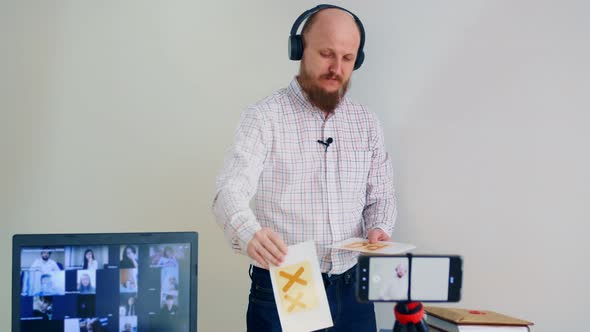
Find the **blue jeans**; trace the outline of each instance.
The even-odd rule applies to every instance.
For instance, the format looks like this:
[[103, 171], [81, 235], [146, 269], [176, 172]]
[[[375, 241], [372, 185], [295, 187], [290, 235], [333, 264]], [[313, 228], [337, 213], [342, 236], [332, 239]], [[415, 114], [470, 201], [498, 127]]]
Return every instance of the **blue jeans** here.
[[[373, 332], [377, 331], [373, 303], [359, 303], [356, 299], [356, 273], [357, 265], [340, 275], [332, 275], [322, 274], [334, 326], [321, 331], [332, 332]], [[274, 298], [270, 276], [268, 270], [251, 266], [251, 277], [252, 283], [249, 298], [249, 304], [247, 314], [247, 332], [281, 332], [281, 327], [277, 309]]]

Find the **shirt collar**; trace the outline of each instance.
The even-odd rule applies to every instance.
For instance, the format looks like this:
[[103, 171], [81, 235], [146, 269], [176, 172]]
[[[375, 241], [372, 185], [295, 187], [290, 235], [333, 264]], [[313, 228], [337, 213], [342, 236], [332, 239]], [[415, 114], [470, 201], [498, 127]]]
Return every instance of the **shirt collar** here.
[[319, 110], [310, 103], [302, 89], [297, 79], [296, 75], [291, 81], [289, 85], [288, 89], [291, 95], [300, 103], [306, 108], [312, 110]]

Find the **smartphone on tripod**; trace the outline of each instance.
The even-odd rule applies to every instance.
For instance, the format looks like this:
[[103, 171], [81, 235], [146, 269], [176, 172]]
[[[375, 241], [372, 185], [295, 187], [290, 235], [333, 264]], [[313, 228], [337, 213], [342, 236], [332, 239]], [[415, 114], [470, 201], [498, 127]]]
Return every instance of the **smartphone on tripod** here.
[[432, 302], [457, 302], [461, 299], [462, 276], [462, 257], [455, 255], [389, 255], [385, 256], [360, 256], [358, 262], [357, 297], [360, 302], [396, 302], [409, 301]]

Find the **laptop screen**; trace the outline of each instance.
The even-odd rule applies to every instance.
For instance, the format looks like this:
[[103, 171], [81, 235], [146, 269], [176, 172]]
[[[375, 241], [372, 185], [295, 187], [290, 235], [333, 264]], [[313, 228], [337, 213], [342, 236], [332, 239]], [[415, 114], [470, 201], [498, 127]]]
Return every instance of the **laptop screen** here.
[[196, 299], [197, 233], [134, 233], [128, 234], [15, 235], [13, 239], [13, 296], [13, 324], [12, 331], [94, 331], [130, 332], [147, 331], [196, 331]]

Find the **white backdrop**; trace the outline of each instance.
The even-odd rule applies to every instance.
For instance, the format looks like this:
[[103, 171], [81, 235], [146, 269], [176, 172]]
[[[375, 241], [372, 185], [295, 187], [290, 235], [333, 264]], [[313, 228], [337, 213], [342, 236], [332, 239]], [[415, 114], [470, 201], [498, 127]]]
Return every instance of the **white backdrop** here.
[[[243, 108], [288, 83], [299, 66], [286, 58], [286, 40], [292, 22], [301, 12], [317, 4], [311, 1], [69, 1], [8, 1], [0, 3], [0, 251], [10, 256], [12, 234], [39, 232], [200, 231], [199, 331], [244, 331], [249, 280], [247, 258], [232, 254], [210, 212], [213, 183]], [[394, 161], [400, 213], [394, 239], [417, 244], [418, 252], [459, 254], [465, 257], [462, 307], [496, 310], [536, 322], [535, 331], [584, 331], [586, 299], [590, 297], [587, 230], [590, 195], [589, 157], [590, 24], [586, 19], [590, 6], [587, 1], [471, 0], [406, 2], [385, 0], [362, 1], [335, 1], [360, 15], [367, 31], [366, 62], [354, 75], [351, 96], [374, 110], [383, 122], [388, 149]], [[10, 275], [0, 272], [0, 330], [10, 329]], [[392, 327], [391, 305], [377, 306], [380, 327]]]

